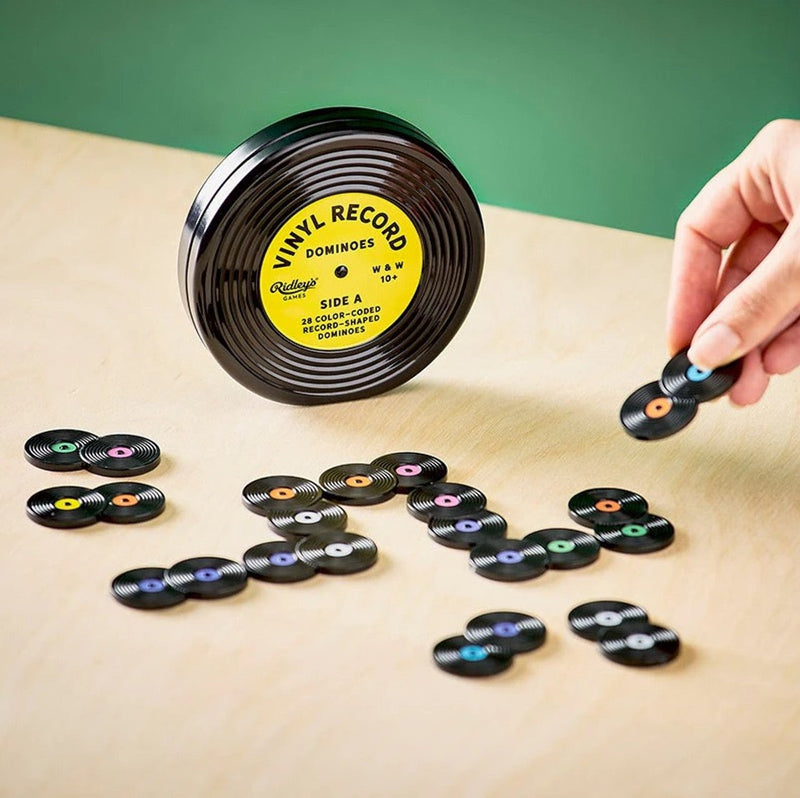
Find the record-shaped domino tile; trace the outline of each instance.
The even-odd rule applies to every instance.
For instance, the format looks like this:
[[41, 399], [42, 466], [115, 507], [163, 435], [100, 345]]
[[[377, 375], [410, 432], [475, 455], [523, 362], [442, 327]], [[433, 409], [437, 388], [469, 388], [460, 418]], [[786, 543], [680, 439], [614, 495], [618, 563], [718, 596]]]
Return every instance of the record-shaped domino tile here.
[[658, 382], [651, 382], [634, 391], [624, 402], [620, 411], [620, 421], [626, 432], [633, 437], [640, 440], [653, 440], [660, 439], [673, 435], [688, 425], [694, 419], [699, 405], [694, 398], [674, 396], [665, 392]]
[[673, 357], [664, 367], [659, 383], [664, 392], [675, 397], [693, 399], [700, 403], [712, 400], [724, 394], [731, 389], [741, 375], [742, 369], [742, 358], [712, 370], [703, 370], [692, 364], [687, 355], [689, 349], [684, 349]]
[[239, 563], [225, 558], [213, 557], [197, 557], [180, 561], [166, 571], [165, 580], [169, 586], [191, 598], [202, 599], [214, 599], [223, 598], [239, 592], [245, 588], [247, 583], [247, 570]]
[[462, 517], [468, 517], [484, 509], [486, 504], [486, 497], [481, 491], [473, 487], [459, 483], [437, 482], [414, 489], [407, 497], [407, 509], [412, 516], [424, 522], [428, 522], [432, 518], [456, 519]]
[[153, 441], [141, 436], [129, 434], [114, 434], [99, 437], [85, 444], [79, 451], [79, 455], [86, 469], [92, 473], [110, 477], [123, 477], [140, 475], [152, 470], [159, 464], [161, 455], [159, 446]]
[[158, 567], [144, 567], [130, 570], [119, 575], [112, 581], [111, 588], [112, 596], [121, 603], [132, 608], [150, 610], [167, 608], [182, 603], [187, 599], [187, 595], [174, 589], [168, 585], [165, 579], [165, 569]]
[[59, 486], [39, 491], [31, 496], [26, 503], [26, 511], [29, 518], [41, 525], [53, 528], [66, 529], [84, 527], [97, 522], [106, 504], [106, 499], [100, 492], [76, 486]]
[[322, 498], [322, 490], [318, 484], [306, 478], [286, 475], [270, 475], [253, 480], [244, 487], [242, 493], [242, 501], [246, 508], [259, 515], [266, 516], [273, 512], [287, 512], [306, 508]]
[[647, 612], [640, 606], [616, 600], [599, 600], [578, 605], [569, 612], [568, 623], [572, 631], [579, 636], [587, 640], [596, 641], [603, 632], [610, 628], [615, 628], [634, 621], [648, 621]]
[[535, 617], [523, 613], [511, 611], [498, 611], [479, 615], [468, 622], [463, 635], [472, 642], [481, 645], [493, 645], [510, 651], [514, 654], [532, 651], [544, 644], [546, 637], [546, 629], [542, 621]]
[[480, 576], [499, 581], [521, 581], [538, 577], [548, 569], [548, 555], [544, 547], [533, 541], [512, 539], [488, 540], [481, 542], [470, 550], [470, 566]]
[[496, 513], [486, 510], [481, 510], [470, 515], [456, 518], [431, 518], [428, 523], [429, 536], [436, 542], [451, 548], [466, 550], [471, 548], [486, 539], [497, 539], [506, 537], [507, 523], [503, 517]]
[[146, 521], [156, 517], [162, 513], [165, 507], [165, 497], [162, 491], [152, 486], [136, 482], [119, 482], [101, 485], [96, 490], [106, 498], [106, 505], [100, 515], [101, 520], [114, 523], [134, 523]]
[[55, 429], [38, 433], [27, 440], [24, 445], [24, 452], [26, 460], [34, 466], [51, 471], [70, 471], [84, 469], [84, 464], [80, 457], [80, 449], [89, 442], [95, 440], [97, 436], [92, 433], [80, 430], [70, 429]]
[[608, 629], [601, 633], [598, 638], [599, 647], [605, 657], [620, 664], [631, 666], [651, 666], [664, 664], [676, 658], [680, 650], [680, 641], [678, 636], [673, 630], [643, 621], [631, 621], [616, 628]]
[[565, 528], [549, 528], [532, 532], [524, 537], [522, 541], [540, 545], [546, 550], [550, 569], [566, 570], [584, 567], [596, 561], [600, 553], [600, 546], [595, 537], [582, 531]]
[[674, 526], [665, 518], [652, 514], [647, 514], [641, 518], [631, 521], [609, 525], [596, 525], [593, 533], [602, 547], [618, 552], [632, 554], [641, 554], [654, 552], [663, 549], [672, 544], [675, 536]]
[[335, 502], [350, 505], [372, 505], [386, 501], [394, 495], [398, 480], [393, 472], [375, 465], [363, 463], [351, 463], [331, 467], [320, 475], [319, 483], [326, 498]]
[[618, 488], [601, 487], [584, 490], [571, 497], [568, 503], [568, 511], [571, 518], [580, 525], [592, 528], [597, 524], [607, 524], [624, 523], [644, 516], [648, 511], [648, 504], [644, 497], [632, 491]]
[[447, 475], [447, 465], [441, 460], [431, 455], [417, 452], [397, 452], [384, 455], [374, 459], [371, 464], [390, 471], [397, 477], [396, 492], [401, 493], [407, 493], [420, 486], [445, 480]]
[[270, 541], [253, 546], [243, 554], [243, 562], [248, 574], [252, 577], [263, 581], [279, 583], [287, 583], [303, 581], [312, 577], [316, 574], [316, 570], [305, 563], [298, 557], [293, 544], [287, 541]]
[[482, 645], [471, 642], [464, 636], [458, 635], [441, 641], [433, 648], [433, 658], [436, 665], [444, 671], [455, 675], [467, 677], [483, 677], [498, 674], [508, 669], [513, 661], [511, 652], [498, 646], [489, 644]]
[[378, 551], [375, 542], [368, 537], [342, 531], [333, 531], [310, 536], [300, 539], [295, 546], [295, 551], [299, 559], [315, 570], [326, 574], [337, 575], [353, 574], [371, 568], [377, 561]]
[[305, 536], [342, 529], [346, 527], [348, 517], [346, 511], [340, 506], [323, 499], [309, 506], [291, 510], [278, 510], [270, 511], [267, 515], [267, 521], [274, 531], [281, 535]]

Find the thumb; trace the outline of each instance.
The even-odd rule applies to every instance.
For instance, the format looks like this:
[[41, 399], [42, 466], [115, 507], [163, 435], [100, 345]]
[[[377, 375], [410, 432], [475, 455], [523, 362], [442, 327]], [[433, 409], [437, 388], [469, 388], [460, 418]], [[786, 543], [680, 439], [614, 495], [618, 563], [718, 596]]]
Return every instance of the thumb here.
[[780, 324], [800, 302], [800, 215], [796, 215], [769, 254], [742, 282], [723, 299], [700, 326], [694, 336], [687, 355], [691, 362], [704, 369], [713, 369], [744, 355], [770, 338]]

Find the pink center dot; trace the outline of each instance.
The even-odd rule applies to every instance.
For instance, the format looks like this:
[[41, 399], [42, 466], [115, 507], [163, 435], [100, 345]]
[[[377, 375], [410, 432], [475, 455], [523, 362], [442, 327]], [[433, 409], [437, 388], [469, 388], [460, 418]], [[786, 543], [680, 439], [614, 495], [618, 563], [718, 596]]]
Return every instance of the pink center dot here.
[[111, 448], [107, 451], [107, 455], [110, 457], [119, 459], [131, 457], [134, 453], [134, 450], [128, 447], [121, 446]]
[[395, 469], [397, 474], [401, 476], [416, 476], [420, 474], [422, 470], [421, 466], [414, 464], [404, 464], [400, 465]]
[[451, 494], [442, 494], [434, 497], [434, 504], [440, 507], [453, 507], [458, 505], [462, 502], [459, 497]]

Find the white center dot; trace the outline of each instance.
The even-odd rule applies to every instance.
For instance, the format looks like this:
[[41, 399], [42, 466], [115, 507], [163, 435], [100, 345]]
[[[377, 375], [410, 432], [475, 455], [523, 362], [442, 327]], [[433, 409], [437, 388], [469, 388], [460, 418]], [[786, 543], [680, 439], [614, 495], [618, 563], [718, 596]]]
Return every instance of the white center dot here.
[[626, 643], [629, 648], [637, 650], [646, 650], [651, 648], [654, 646], [655, 642], [651, 636], [646, 634], [631, 634], [626, 637]]
[[623, 617], [620, 613], [613, 611], [600, 611], [595, 616], [595, 620], [598, 625], [606, 627], [618, 626], [623, 621]]
[[324, 548], [324, 553], [330, 557], [344, 557], [348, 556], [353, 552], [353, 548], [350, 544], [342, 543], [332, 543]]
[[295, 522], [303, 524], [315, 524], [322, 520], [322, 514], [316, 511], [301, 511], [294, 516]]

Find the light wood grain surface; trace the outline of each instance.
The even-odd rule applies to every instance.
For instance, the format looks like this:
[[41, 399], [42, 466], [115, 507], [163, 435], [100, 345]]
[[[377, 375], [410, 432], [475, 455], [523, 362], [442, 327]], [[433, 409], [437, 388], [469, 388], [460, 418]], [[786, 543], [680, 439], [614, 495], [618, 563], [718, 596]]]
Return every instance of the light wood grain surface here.
[[[0, 427], [3, 594], [0, 604], [0, 795], [93, 798], [155, 794], [203, 796], [784, 796], [798, 794], [800, 622], [798, 612], [800, 442], [797, 376], [777, 380], [759, 406], [737, 411], [724, 400], [703, 406], [690, 428], [665, 442], [641, 443], [626, 437], [617, 421], [618, 407], [632, 389], [657, 377], [665, 359], [662, 329], [671, 244], [665, 240], [486, 207], [487, 255], [484, 281], [473, 310], [455, 340], [421, 376], [391, 394], [355, 403], [309, 408], [272, 404], [232, 382], [204, 349], [180, 305], [175, 270], [176, 246], [186, 211], [215, 158], [5, 120], [0, 123], [0, 302], [3, 368]], [[109, 580], [121, 571], [205, 554], [239, 558], [247, 547], [271, 537], [263, 520], [241, 507], [240, 488], [255, 477], [278, 472], [317, 477], [324, 468], [402, 449], [428, 451], [447, 461], [452, 479], [482, 488], [515, 537], [546, 526], [570, 525], [565, 506], [572, 493], [595, 485], [616, 485], [638, 490], [677, 527], [676, 543], [660, 553], [636, 557], [605, 551], [594, 566], [515, 584], [495, 583], [472, 574], [465, 554], [435, 545], [398, 497], [379, 507], [351, 508], [349, 529], [372, 536], [380, 548], [380, 564], [363, 574], [283, 586], [253, 582], [235, 598], [145, 614], [121, 606], [108, 595]], [[105, 480], [86, 473], [55, 474], [26, 464], [21, 444], [36, 431], [62, 426], [143, 434], [159, 441], [165, 456], [159, 468], [142, 479], [163, 488], [170, 504], [162, 517], [147, 524], [62, 531], [37, 526], [25, 518], [24, 500], [38, 489], [59, 484], [96, 485]], [[680, 659], [663, 668], [635, 670], [611, 663], [566, 628], [566, 613], [579, 602], [615, 597], [644, 605], [654, 620], [677, 629], [685, 647]], [[497, 678], [470, 681], [443, 674], [430, 661], [434, 642], [460, 632], [468, 618], [496, 608], [537, 614], [548, 626], [548, 643]]]

